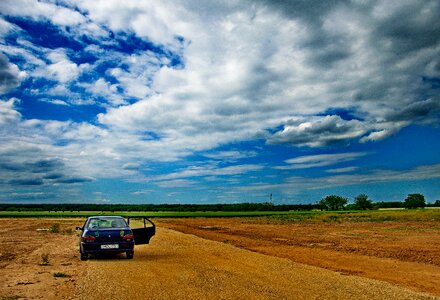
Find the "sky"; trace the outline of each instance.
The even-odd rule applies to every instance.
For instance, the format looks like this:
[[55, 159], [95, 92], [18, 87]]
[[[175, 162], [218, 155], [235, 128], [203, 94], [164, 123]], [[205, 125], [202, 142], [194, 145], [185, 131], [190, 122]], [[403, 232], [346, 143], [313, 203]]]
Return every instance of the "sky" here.
[[440, 2], [436, 0], [379, 1], [359, 0], [306, 1], [256, 0], [207, 1], [93, 0], [2, 0], [0, 4], [0, 203], [189, 203], [193, 204], [259, 202], [282, 204], [315, 203], [327, 195], [340, 195], [352, 201], [357, 194], [365, 193], [374, 201], [403, 201], [410, 193], [422, 193], [429, 203], [440, 198]]

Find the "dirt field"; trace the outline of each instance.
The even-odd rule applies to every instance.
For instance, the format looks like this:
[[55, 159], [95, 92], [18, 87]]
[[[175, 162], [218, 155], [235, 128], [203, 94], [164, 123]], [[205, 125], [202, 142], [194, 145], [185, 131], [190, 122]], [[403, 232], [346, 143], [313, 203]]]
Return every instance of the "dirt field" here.
[[218, 218], [214, 219], [173, 219], [160, 221], [160, 225], [169, 228], [201, 237], [230, 244], [242, 248], [265, 254], [289, 259], [293, 261], [352, 275], [356, 275], [385, 281], [440, 296], [440, 224], [436, 222], [376, 222], [354, 223], [308, 223], [268, 224], [265, 218]]
[[[0, 299], [207, 299], [406, 299], [432, 299], [436, 298], [420, 292], [427, 292], [431, 295], [440, 295], [438, 284], [440, 280], [438, 224], [360, 224], [316, 226], [296, 224], [280, 225], [266, 224], [253, 219], [179, 219], [157, 220], [158, 230], [150, 245], [137, 246], [134, 260], [127, 260], [124, 255], [90, 259], [84, 263], [79, 260], [76, 233], [71, 230], [81, 224], [81, 220], [0, 219]], [[188, 235], [166, 228], [172, 228], [192, 233]], [[194, 234], [223, 243], [199, 238]], [[376, 278], [384, 281], [373, 280], [365, 277]]]
[[23, 219], [0, 219], [0, 299], [74, 299], [78, 281], [84, 268], [78, 257], [78, 239], [73, 229], [82, 221], [66, 220]]

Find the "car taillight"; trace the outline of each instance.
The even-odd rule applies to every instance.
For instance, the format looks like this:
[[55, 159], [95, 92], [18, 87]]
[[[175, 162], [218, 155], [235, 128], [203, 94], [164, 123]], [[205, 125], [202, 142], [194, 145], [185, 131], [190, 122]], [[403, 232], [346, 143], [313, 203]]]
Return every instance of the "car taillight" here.
[[96, 241], [96, 237], [95, 236], [91, 236], [87, 235], [87, 236], [82, 237], [82, 241], [87, 242], [92, 242]]
[[132, 234], [127, 234], [123, 236], [123, 240], [125, 240], [130, 241], [134, 239], [134, 235]]

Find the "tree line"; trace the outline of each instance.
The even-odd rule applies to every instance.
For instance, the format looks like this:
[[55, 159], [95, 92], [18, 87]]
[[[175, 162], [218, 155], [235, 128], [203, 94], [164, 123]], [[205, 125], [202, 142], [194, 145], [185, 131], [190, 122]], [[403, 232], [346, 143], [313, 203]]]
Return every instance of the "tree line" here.
[[367, 210], [383, 208], [404, 208], [409, 209], [422, 208], [430, 206], [435, 207], [440, 207], [440, 200], [435, 201], [433, 204], [428, 204], [426, 203], [424, 195], [417, 193], [413, 194], [409, 194], [403, 202], [374, 202], [365, 194], [360, 194], [354, 198], [354, 204], [347, 204], [349, 199], [339, 196], [335, 195], [331, 195], [327, 196], [319, 201], [318, 203], [321, 209], [326, 210], [341, 210], [348, 209], [363, 210]]
[[231, 212], [248, 211], [297, 211], [301, 210], [305, 211], [310, 210], [361, 210], [387, 208], [422, 208], [428, 206], [435, 206], [440, 207], [440, 199], [432, 204], [427, 204], [423, 195], [419, 194], [409, 194], [405, 200], [401, 202], [374, 202], [365, 194], [361, 194], [356, 196], [353, 204], [348, 204], [348, 199], [337, 195], [330, 195], [325, 197], [318, 202], [313, 204], [274, 204], [270, 202], [260, 203], [252, 203], [252, 202], [228, 204], [67, 204], [0, 204], [0, 211], [59, 211], [63, 212], [68, 211], [121, 211], [128, 212], [132, 211], [173, 212], [203, 212], [208, 211], [212, 212], [219, 211]]
[[303, 204], [281, 205], [275, 205], [269, 202], [263, 203], [255, 203], [245, 202], [247, 203], [225, 204], [0, 204], [0, 211], [112, 211], [110, 212], [121, 211], [128, 212], [132, 211], [165, 212], [186, 212], [223, 211], [227, 212], [250, 211], [279, 211], [302, 210], [308, 210], [319, 209], [318, 204]]

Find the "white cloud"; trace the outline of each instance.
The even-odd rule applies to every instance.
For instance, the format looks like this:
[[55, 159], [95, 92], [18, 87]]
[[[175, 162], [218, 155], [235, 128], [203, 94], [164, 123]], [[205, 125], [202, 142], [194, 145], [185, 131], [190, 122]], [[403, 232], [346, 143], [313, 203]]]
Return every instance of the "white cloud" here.
[[176, 4], [170, 1], [162, 1], [158, 3], [147, 1], [142, 2], [130, 0], [123, 3], [116, 0], [99, 0], [97, 1], [82, 1], [75, 3], [82, 9], [87, 11], [90, 19], [97, 23], [101, 23], [106, 24], [112, 31], [132, 31], [141, 37], [147, 37], [155, 43], [166, 44], [172, 44], [174, 40], [175, 30], [179, 26], [172, 26], [179, 23], [175, 13], [176, 9], [179, 9]]
[[365, 126], [362, 122], [355, 120], [347, 121], [338, 116], [326, 116], [324, 117], [312, 118], [308, 121], [299, 123], [295, 122], [290, 122], [285, 125], [283, 130], [277, 132], [268, 138], [268, 143], [273, 144], [289, 144], [293, 145], [314, 147], [330, 145], [348, 141], [355, 138], [359, 138], [367, 132]]
[[0, 1], [0, 8], [2, 13], [15, 16], [24, 17], [30, 17], [35, 20], [44, 19], [51, 20], [55, 24], [65, 26], [70, 26], [77, 25], [86, 21], [85, 17], [78, 12], [74, 10], [48, 2], [27, 0], [16, 0], [12, 1]]
[[347, 173], [355, 171], [359, 169], [359, 167], [353, 166], [349, 166], [351, 167], [347, 167], [331, 169], [326, 170], [326, 172], [331, 173]]
[[21, 114], [17, 111], [14, 108], [14, 104], [20, 100], [13, 98], [6, 101], [1, 101], [0, 99], [0, 125], [4, 125], [13, 124], [17, 123], [21, 118]]
[[0, 94], [6, 93], [10, 91], [19, 86], [21, 82], [27, 75], [25, 71], [20, 71], [16, 65], [9, 62], [6, 56], [0, 53]]
[[58, 99], [38, 99], [41, 101], [49, 103], [56, 105], [68, 106], [71, 105], [66, 102], [62, 100]]
[[196, 183], [192, 181], [184, 179], [178, 179], [174, 180], [168, 180], [155, 182], [157, 183], [155, 184], [162, 188], [173, 188], [186, 187], [190, 187], [194, 185]]
[[381, 129], [383, 130], [371, 132], [368, 136], [364, 137], [359, 141], [363, 142], [374, 141], [379, 141], [391, 136], [394, 132], [397, 132], [389, 129]]
[[[410, 30], [403, 25], [389, 23], [409, 7], [414, 11], [424, 11], [435, 4], [412, 3], [407, 6], [390, 6], [386, 15], [372, 13], [368, 6], [358, 4], [333, 6], [320, 10], [290, 3], [276, 4], [269, 2], [235, 2], [210, 5], [194, 1], [178, 3], [172, 1], [150, 2], [126, 1], [123, 5], [117, 1], [92, 1], [72, 2], [66, 1], [67, 5], [77, 6], [87, 14], [87, 20], [75, 10], [49, 3], [39, 4], [32, 2], [22, 11], [16, 10], [26, 2], [5, 6], [5, 13], [48, 18], [50, 12], [57, 12], [76, 28], [87, 26], [99, 30], [94, 38], [98, 41], [107, 34], [103, 28], [107, 27], [116, 32], [134, 33], [180, 55], [184, 67], [174, 68], [168, 65], [170, 59], [149, 51], [139, 51], [133, 54], [118, 54], [117, 58], [124, 66], [106, 70], [119, 81], [111, 84], [101, 77], [91, 83], [80, 83], [94, 96], [104, 97], [112, 107], [123, 106], [100, 115], [98, 121], [114, 130], [121, 129], [133, 132], [154, 132], [168, 141], [172, 141], [177, 156], [188, 151], [205, 150], [230, 142], [253, 139], [265, 130], [284, 127], [274, 133], [265, 135], [269, 143], [299, 146], [320, 147], [348, 141], [376, 141], [387, 137], [411, 123], [412, 114], [405, 114], [410, 120], [396, 124], [387, 121], [391, 112], [421, 99], [416, 98], [422, 88], [416, 78], [435, 71], [438, 37], [433, 35], [431, 45], [412, 54], [397, 57], [382, 44], [374, 42], [376, 35], [394, 47], [399, 39], [391, 34], [376, 31], [376, 22], [383, 24], [385, 28]], [[46, 71], [52, 78], [64, 83], [75, 80], [83, 69], [65, 57], [54, 58], [51, 65], [41, 67], [41, 77]], [[356, 118], [348, 120], [330, 113], [325, 116], [324, 112], [333, 107], [350, 110]], [[94, 51], [112, 60], [115, 56], [96, 46]], [[424, 34], [426, 22], [419, 20], [419, 31]], [[126, 98], [134, 98], [141, 101], [128, 106]], [[427, 18], [433, 20], [433, 13], [428, 13]], [[301, 118], [302, 122], [291, 122], [296, 118]], [[407, 22], [411, 24], [417, 21], [410, 18]], [[79, 105], [85, 100], [76, 99]], [[184, 41], [175, 38], [182, 36]]]
[[259, 165], [251, 164], [246, 165], [238, 165], [223, 167], [212, 166], [192, 167], [176, 172], [149, 178], [156, 181], [186, 178], [200, 177], [223, 176], [240, 175], [245, 173], [258, 171], [264, 168], [263, 166]]
[[236, 161], [243, 158], [247, 158], [257, 156], [257, 152], [253, 151], [247, 151], [232, 150], [228, 151], [221, 151], [210, 153], [203, 154], [205, 157], [217, 160], [226, 161]]
[[152, 190], [139, 190], [141, 191], [136, 191], [131, 193], [131, 194], [136, 195], [147, 195], [152, 193], [154, 191]]
[[[154, 34], [150, 39], [167, 45], [172, 42], [172, 35], [182, 35], [186, 42], [183, 51], [184, 68], [163, 67], [154, 75], [151, 87], [153, 91], [138, 89], [139, 94], [130, 92], [133, 96], [146, 98], [129, 106], [112, 109], [98, 117], [101, 123], [115, 129], [152, 131], [174, 143], [170, 146], [184, 145], [191, 151], [208, 149], [234, 141], [253, 139], [261, 132], [282, 125], [283, 129], [272, 134], [265, 135], [269, 143], [299, 146], [319, 147], [352, 141], [375, 141], [388, 137], [411, 123], [411, 114], [407, 122], [387, 122], [387, 116], [405, 103], [421, 100], [411, 96], [417, 88], [413, 83], [424, 71], [426, 64], [436, 59], [431, 50], [411, 60], [401, 59], [399, 65], [383, 64], [391, 54], [384, 52], [380, 45], [371, 42], [376, 33], [371, 27], [376, 17], [354, 7], [340, 6], [319, 16], [324, 20], [321, 27], [311, 26], [301, 18], [288, 18], [278, 12], [258, 5], [226, 5], [215, 12], [207, 8], [206, 12], [192, 9], [196, 4], [190, 1], [155, 21], [167, 25], [162, 27], [164, 39], [156, 39]], [[102, 8], [102, 2], [85, 5], [97, 15], [98, 22], [110, 22], [115, 29], [125, 30], [124, 24], [131, 11], [130, 6], [123, 8], [116, 4], [98, 12], [95, 6]], [[135, 20], [166, 10], [170, 4], [166, 3], [151, 9], [146, 5], [136, 11]], [[356, 118], [347, 120], [338, 115], [321, 115], [330, 107], [346, 109], [354, 114]], [[117, 75], [129, 91], [130, 81], [135, 88], [140, 84], [146, 87], [146, 83], [130, 77], [118, 69]], [[108, 10], [123, 10], [115, 20], [109, 20]], [[218, 137], [214, 142], [207, 134]], [[141, 35], [150, 37], [148, 30]], [[132, 28], [134, 23], [128, 23], [128, 28]], [[321, 35], [326, 38], [318, 40]]]
[[95, 96], [100, 96], [105, 98], [112, 106], [116, 106], [126, 104], [128, 104], [118, 92], [118, 84], [111, 84], [103, 78], [99, 78], [99, 79], [92, 83], [82, 83], [78, 85], [83, 87], [90, 93]]
[[52, 63], [48, 65], [43, 69], [38, 72], [41, 77], [48, 77], [62, 83], [66, 83], [70, 82], [78, 77], [81, 73], [83, 69], [87, 67], [87, 64], [79, 65], [71, 62], [63, 50], [54, 50], [49, 52], [47, 56]]
[[284, 161], [289, 165], [285, 166], [280, 166], [274, 168], [278, 169], [302, 169], [318, 167], [328, 166], [345, 162], [351, 161], [366, 155], [369, 153], [361, 152], [348, 152], [350, 153], [327, 154], [311, 155], [305, 156], [301, 156]]
[[15, 26], [5, 20], [1, 17], [0, 18], [0, 37], [4, 37], [8, 32], [12, 30]]
[[111, 69], [109, 73], [120, 81], [122, 87], [124, 87], [124, 91], [127, 96], [135, 97], [140, 99], [144, 98], [152, 92], [148, 86], [148, 82], [149, 78], [147, 77], [142, 80], [138, 74], [130, 72], [126, 72], [119, 68]]

